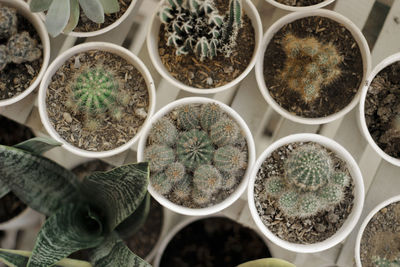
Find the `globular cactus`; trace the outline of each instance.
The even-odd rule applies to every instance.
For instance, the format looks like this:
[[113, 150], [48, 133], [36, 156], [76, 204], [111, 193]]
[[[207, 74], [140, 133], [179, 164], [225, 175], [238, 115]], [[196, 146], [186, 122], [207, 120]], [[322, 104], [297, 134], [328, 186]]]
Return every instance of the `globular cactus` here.
[[194, 188], [192, 194], [192, 198], [193, 202], [199, 205], [205, 205], [211, 202], [211, 200], [210, 195], [205, 193], [201, 191], [196, 188]]
[[279, 197], [278, 201], [278, 205], [280, 209], [283, 213], [285, 215], [288, 217], [296, 217], [298, 214], [298, 202], [299, 196], [297, 192], [295, 191], [286, 191]]
[[169, 181], [170, 181], [173, 183], [180, 181], [185, 178], [185, 168], [182, 163], [178, 162], [177, 162], [170, 164], [165, 171], [165, 173]]
[[177, 142], [177, 146], [176, 150], [178, 159], [184, 166], [190, 170], [195, 170], [198, 166], [210, 164], [214, 153], [214, 148], [211, 141], [206, 132], [197, 129], [193, 129], [187, 132], [183, 132], [180, 136]]
[[172, 185], [166, 176], [165, 173], [161, 172], [150, 176], [150, 182], [153, 188], [159, 193], [165, 195], [163, 194], [168, 194], [171, 190], [172, 189]]
[[216, 123], [211, 126], [210, 133], [210, 137], [213, 143], [219, 147], [227, 145], [234, 144], [238, 138], [238, 137], [240, 133], [240, 129], [238, 125], [232, 120], [228, 118], [225, 118], [220, 120]]
[[182, 106], [177, 109], [177, 120], [178, 126], [185, 130], [190, 130], [198, 127], [199, 125], [199, 109], [196, 107], [192, 105], [184, 105], [186, 106]]
[[247, 164], [247, 159], [246, 154], [236, 147], [232, 146], [225, 146], [220, 148], [215, 152], [213, 161], [216, 168], [222, 171], [229, 172], [235, 172], [241, 169], [242, 169], [246, 168]]
[[284, 179], [278, 176], [273, 176], [275, 177], [271, 177], [265, 180], [264, 185], [264, 186], [266, 193], [274, 197], [278, 197], [279, 196], [285, 191], [285, 187], [286, 187]]
[[179, 199], [186, 199], [191, 195], [192, 191], [192, 185], [191, 185], [189, 177], [185, 177], [185, 178], [179, 181], [173, 185], [173, 192], [175, 196]]
[[194, 173], [193, 178], [193, 183], [195, 188], [208, 195], [210, 195], [216, 192], [220, 189], [222, 181], [222, 177], [220, 173], [216, 168], [211, 165], [203, 165], [196, 169]]
[[153, 172], [160, 172], [164, 170], [167, 166], [175, 161], [175, 155], [173, 149], [167, 146], [163, 145], [154, 144], [146, 148], [144, 152], [144, 159], [149, 162], [149, 167], [152, 173]]
[[304, 218], [313, 216], [317, 214], [320, 209], [320, 199], [313, 193], [308, 192], [310, 193], [303, 194], [299, 199], [297, 214], [295, 214], [295, 218], [296, 217]]
[[226, 172], [221, 172], [222, 178], [221, 188], [226, 190], [230, 190], [231, 189], [237, 184], [237, 180], [238, 180], [235, 174], [236, 173]]
[[392, 259], [390, 260], [383, 257], [378, 256], [374, 256], [372, 260], [376, 267], [400, 267], [400, 256], [396, 257], [398, 258]]
[[206, 58], [213, 59], [218, 53], [222, 53], [228, 58], [236, 45], [236, 41], [239, 29], [242, 27], [242, 7], [241, 0], [230, 0], [229, 9], [226, 14], [220, 15], [215, 6], [214, 0], [168, 0], [166, 4], [162, 6], [159, 12], [160, 21], [165, 25], [166, 33], [168, 38], [167, 45], [175, 47], [177, 55], [185, 55], [189, 53], [193, 53], [202, 61]]
[[217, 122], [220, 119], [222, 111], [218, 104], [212, 103], [208, 103], [203, 105], [202, 105], [200, 113], [200, 123], [203, 129], [207, 131], [209, 130], [211, 126]]
[[331, 176], [330, 180], [333, 182], [331, 183], [344, 187], [349, 185], [351, 179], [348, 174], [347, 174], [343, 172], [334, 172]]
[[29, 33], [25, 31], [15, 34], [8, 39], [7, 48], [9, 57], [9, 61], [18, 64], [25, 62], [31, 62], [36, 60], [40, 58], [42, 54], [40, 48], [39, 48], [36, 40], [30, 37]]
[[172, 145], [175, 143], [178, 136], [178, 132], [175, 126], [171, 121], [171, 120], [166, 117], [163, 117], [154, 123], [149, 133], [149, 138], [151, 142], [159, 144]]
[[17, 13], [16, 9], [0, 5], [0, 39], [7, 39], [13, 35], [17, 33]]
[[343, 188], [338, 185], [336, 185], [330, 184], [322, 188], [317, 192], [320, 199], [328, 205], [334, 205], [340, 203], [344, 198], [344, 193]]
[[5, 45], [0, 45], [0, 71], [2, 71], [7, 65], [9, 61], [9, 58], [7, 48]]
[[287, 57], [283, 70], [280, 73], [279, 79], [287, 82], [288, 87], [292, 90], [297, 91], [301, 96], [304, 102], [308, 103], [313, 101], [318, 98], [322, 87], [330, 84], [334, 81], [341, 75], [340, 64], [343, 60], [343, 56], [340, 55], [336, 47], [331, 43], [326, 44], [322, 43], [313, 37], [299, 38], [290, 33], [282, 39], [282, 47]]

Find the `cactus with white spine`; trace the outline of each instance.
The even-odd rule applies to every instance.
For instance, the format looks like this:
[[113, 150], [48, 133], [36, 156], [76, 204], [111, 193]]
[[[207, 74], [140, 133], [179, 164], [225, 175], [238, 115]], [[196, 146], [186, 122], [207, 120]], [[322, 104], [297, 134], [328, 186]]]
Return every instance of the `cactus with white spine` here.
[[230, 146], [226, 146], [222, 147], [215, 151], [214, 158], [214, 164], [216, 168], [222, 171], [229, 172], [235, 172], [241, 169], [245, 169], [247, 164], [247, 159], [246, 154], [239, 149], [233, 146], [228, 145]]
[[13, 35], [17, 33], [17, 13], [16, 9], [0, 5], [0, 39], [7, 39]]
[[151, 176], [150, 178], [150, 182], [153, 188], [158, 192], [162, 194], [167, 194], [171, 191], [172, 187], [172, 185], [168, 179], [165, 173], [161, 172]]
[[178, 182], [185, 178], [185, 168], [182, 163], [178, 162], [176, 162], [171, 164], [170, 164], [165, 171], [165, 173], [169, 181], [174, 182]]
[[221, 109], [218, 104], [212, 103], [207, 103], [202, 106], [200, 112], [200, 123], [203, 129], [207, 131], [210, 129], [211, 125], [215, 124], [220, 118], [222, 113]]
[[171, 121], [171, 120], [165, 117], [164, 117], [152, 124], [152, 128], [150, 131], [149, 135], [149, 139], [154, 143], [160, 144], [173, 145], [175, 142], [178, 136], [178, 132], [175, 126]]
[[176, 197], [180, 199], [186, 199], [191, 195], [192, 191], [192, 186], [188, 177], [185, 177], [185, 178], [179, 181], [173, 185], [173, 192]]
[[227, 119], [222, 119], [220, 120], [216, 123], [211, 126], [210, 133], [210, 137], [213, 143], [218, 146], [223, 146], [233, 144], [236, 142], [240, 134], [240, 129], [238, 125], [232, 119], [226, 118]]
[[149, 167], [152, 172], [158, 172], [162, 171], [170, 164], [175, 161], [175, 155], [173, 149], [167, 146], [163, 145], [154, 144], [154, 145], [147, 147], [144, 152], [144, 157], [146, 161], [149, 161]]
[[177, 113], [177, 122], [179, 126], [185, 130], [190, 130], [198, 127], [199, 125], [199, 112], [198, 108], [190, 105], [186, 105], [178, 108]]
[[216, 192], [220, 189], [222, 181], [222, 177], [220, 173], [216, 168], [211, 165], [202, 165], [194, 172], [193, 179], [194, 187], [204, 193], [208, 195], [210, 195]]

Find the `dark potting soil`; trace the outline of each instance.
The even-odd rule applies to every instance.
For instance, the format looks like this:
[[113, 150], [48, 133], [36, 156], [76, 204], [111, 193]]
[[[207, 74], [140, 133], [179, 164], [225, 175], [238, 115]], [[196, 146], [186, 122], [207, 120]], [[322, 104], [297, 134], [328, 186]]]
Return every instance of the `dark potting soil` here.
[[208, 218], [193, 222], [178, 232], [169, 243], [164, 252], [160, 263], [160, 267], [229, 267], [233, 267], [245, 262], [261, 258], [266, 258], [271, 256], [268, 248], [256, 232], [237, 223], [227, 218]]
[[[256, 208], [263, 223], [267, 226], [269, 230], [282, 239], [293, 243], [306, 244], [311, 244], [323, 241], [335, 234], [345, 221], [352, 210], [354, 197], [354, 184], [352, 180], [346, 188], [344, 199], [337, 205], [326, 211], [320, 211], [317, 215], [303, 219], [286, 217], [279, 208], [277, 199], [266, 193], [264, 185], [266, 179], [275, 176], [284, 176], [284, 162], [292, 151], [299, 146], [307, 143], [292, 143], [281, 147], [274, 151], [262, 164], [257, 174], [254, 189], [254, 199]], [[331, 158], [335, 171], [345, 172], [351, 177], [346, 163], [331, 151], [315, 143], [315, 145], [327, 151]]]
[[379, 265], [380, 266], [400, 266], [400, 202], [395, 202], [385, 207], [375, 214], [367, 225], [363, 233], [360, 245], [360, 256], [363, 267], [372, 267], [379, 266], [376, 262], [379, 258], [384, 261], [388, 261], [386, 265]]
[[292, 6], [299, 6], [297, 7], [306, 6], [315, 5], [321, 3], [325, 1], [326, 0], [274, 0], [277, 2], [285, 5]]
[[7, 221], [11, 219], [19, 214], [24, 210], [26, 209], [27, 205], [20, 201], [18, 197], [17, 197], [11, 192], [9, 192], [9, 193], [0, 199], [0, 223]]
[[[300, 19], [288, 24], [283, 27], [276, 33], [266, 49], [264, 56], [264, 79], [269, 92], [275, 101], [281, 106], [288, 111], [299, 116], [309, 118], [324, 117], [335, 113], [342, 109], [350, 103], [358, 91], [363, 77], [363, 65], [361, 53], [357, 43], [354, 39], [349, 31], [342, 25], [330, 19], [322, 17], [313, 16]], [[318, 86], [319, 90], [319, 96], [312, 100], [306, 102], [299, 92], [298, 87], [293, 89], [294, 85], [290, 85], [290, 80], [281, 76], [285, 69], [285, 65], [291, 63], [283, 48], [284, 39], [289, 33], [298, 38], [314, 37], [320, 43], [324, 45], [333, 44], [342, 60], [337, 66], [339, 74], [335, 75], [334, 79], [330, 79], [327, 85], [327, 79], [322, 79], [322, 85]], [[298, 73], [289, 72], [294, 76], [301, 77], [305, 76], [304, 67], [304, 62], [312, 59], [308, 56], [293, 64], [294, 68], [300, 69]], [[323, 77], [333, 72], [324, 70], [322, 73]]]
[[[111, 53], [97, 50], [92, 50], [75, 55], [67, 60], [57, 71], [53, 76], [51, 82], [48, 87], [46, 99], [48, 116], [52, 125], [62, 138], [71, 144], [79, 148], [90, 151], [105, 151], [113, 149], [126, 143], [135, 136], [143, 124], [147, 116], [149, 107], [149, 93], [143, 76], [134, 66], [121, 57]], [[111, 104], [111, 108], [107, 108], [105, 112], [89, 114], [79, 110], [76, 100], [73, 100], [73, 92], [72, 87], [81, 73], [89, 68], [102, 68], [107, 73], [112, 75], [118, 83], [116, 102]], [[111, 115], [116, 109], [120, 109], [120, 118]]]
[[[220, 87], [230, 82], [240, 75], [247, 67], [253, 55], [255, 46], [255, 36], [254, 29], [248, 16], [244, 14], [243, 19], [243, 26], [239, 31], [237, 38], [237, 44], [231, 56], [227, 58], [223, 54], [219, 54], [211, 60], [207, 58], [202, 62], [192, 53], [182, 56], [176, 56], [176, 49], [172, 46], [167, 46], [167, 36], [165, 33], [164, 25], [160, 26], [158, 47], [161, 60], [164, 65], [173, 77], [186, 85], [198, 88], [202, 88], [206, 89]], [[228, 8], [229, 1], [223, 0], [215, 0], [216, 6], [220, 13], [224, 13]]]
[[104, 19], [104, 23], [100, 24], [98, 24], [88, 19], [81, 8], [80, 9], [80, 18], [76, 27], [73, 31], [76, 32], [91, 32], [99, 30], [104, 28], [110, 25], [119, 19], [126, 11], [130, 5], [132, 1], [137, 1], [135, 0], [118, 0], [119, 2], [120, 8], [119, 12], [118, 12], [111, 14], [105, 14]]
[[[20, 64], [12, 63], [8, 63], [6, 67], [0, 72], [0, 100], [7, 99], [11, 98], [21, 93], [27, 89], [35, 80], [40, 71], [43, 61], [43, 57], [40, 58], [31, 62], [24, 62]], [[26, 31], [29, 33], [30, 37], [37, 41], [39, 48], [43, 51], [41, 40], [36, 30], [32, 24], [20, 14], [17, 14], [18, 25], [17, 28], [19, 33]], [[0, 39], [0, 45], [6, 45], [8, 40], [4, 39]]]
[[396, 158], [400, 158], [400, 62], [397, 62], [381, 70], [372, 81], [367, 94], [365, 104], [365, 118], [368, 129], [373, 139], [379, 147], [389, 155]]

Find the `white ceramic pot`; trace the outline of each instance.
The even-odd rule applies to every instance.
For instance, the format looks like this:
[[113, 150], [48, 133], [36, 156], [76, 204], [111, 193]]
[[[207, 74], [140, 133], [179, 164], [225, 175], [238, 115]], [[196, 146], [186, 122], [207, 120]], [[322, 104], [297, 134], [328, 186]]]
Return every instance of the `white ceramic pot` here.
[[[339, 144], [331, 139], [317, 134], [294, 134], [280, 139], [269, 146], [261, 155], [253, 167], [248, 188], [248, 202], [251, 214], [256, 224], [263, 234], [270, 240], [277, 245], [285, 249], [299, 253], [314, 253], [329, 249], [345, 239], [355, 226], [361, 214], [364, 201], [364, 187], [362, 175], [356, 162], [348, 151]], [[254, 187], [257, 173], [265, 159], [271, 155], [271, 153], [280, 147], [293, 142], [308, 142], [310, 141], [315, 142], [333, 151], [337, 156], [345, 161], [353, 179], [354, 187], [354, 205], [352, 210], [348, 217], [340, 229], [332, 236], [324, 241], [312, 244], [297, 244], [286, 241], [280, 238], [273, 233], [265, 226], [260, 217], [256, 208], [254, 200]]]
[[[352, 21], [340, 14], [329, 10], [320, 9], [302, 12], [294, 12], [283, 17], [277, 21], [268, 29], [264, 35], [263, 41], [255, 68], [256, 77], [259, 88], [262, 94], [270, 106], [277, 112], [284, 117], [295, 122], [305, 124], [323, 124], [331, 122], [343, 116], [356, 106], [358, 102], [361, 93], [361, 89], [364, 85], [366, 79], [371, 69], [371, 57], [369, 48], [365, 38], [360, 30]], [[312, 16], [316, 16], [325, 17], [341, 24], [348, 29], [359, 46], [362, 57], [363, 67], [363, 77], [357, 93], [349, 104], [344, 108], [338, 112], [325, 117], [315, 118], [306, 118], [298, 116], [281, 107], [271, 96], [265, 83], [263, 71], [264, 59], [264, 55], [269, 43], [277, 32], [284, 26], [296, 20]]]
[[177, 107], [189, 104], [197, 104], [214, 103], [218, 104], [223, 111], [233, 118], [233, 119], [240, 127], [245, 134], [248, 148], [248, 167], [241, 182], [234, 192], [227, 198], [221, 202], [210, 207], [194, 209], [196, 208], [190, 208], [178, 205], [172, 202], [159, 193], [149, 184], [148, 190], [153, 197], [163, 206], [177, 213], [192, 216], [201, 216], [213, 214], [226, 208], [236, 201], [242, 194], [245, 190], [247, 185], [251, 169], [255, 160], [255, 144], [251, 133], [247, 125], [237, 112], [220, 101], [202, 97], [190, 97], [174, 101], [161, 109], [152, 117], [150, 123], [146, 125], [143, 133], [139, 141], [138, 146], [137, 159], [139, 162], [144, 161], [144, 150], [146, 146], [146, 142], [153, 123], [157, 121]]
[[42, 216], [41, 214], [35, 211], [28, 207], [24, 210], [20, 213], [20, 214], [9, 220], [0, 224], [0, 230], [7, 231], [7, 230], [11, 230], [22, 229], [32, 225], [39, 222], [39, 221]]
[[39, 84], [42, 79], [45, 72], [48, 66], [50, 57], [50, 43], [48, 34], [45, 25], [37, 14], [31, 13], [28, 4], [27, 4], [21, 0], [0, 0], [0, 4], [11, 7], [17, 9], [18, 14], [20, 14], [25, 18], [33, 25], [37, 32], [41, 40], [42, 46], [43, 46], [42, 55], [43, 60], [41, 68], [35, 80], [31, 84], [28, 88], [18, 95], [8, 99], [0, 100], [0, 107], [10, 105], [15, 103], [21, 100], [31, 93]]
[[400, 52], [390, 56], [386, 58], [375, 67], [370, 74], [362, 89], [360, 101], [358, 119], [359, 117], [359, 127], [364, 136], [373, 149], [385, 160], [396, 166], [400, 167], [400, 159], [391, 156], [386, 153], [376, 144], [371, 135], [368, 129], [365, 118], [365, 102], [369, 87], [371, 83], [377, 74], [382, 70], [388, 66], [396, 62], [400, 61]]
[[308, 11], [318, 9], [326, 6], [334, 2], [336, 0], [326, 0], [318, 4], [307, 6], [299, 7], [301, 6], [291, 6], [280, 3], [274, 0], [266, 0], [268, 3], [278, 8], [280, 8], [289, 11]]
[[363, 222], [358, 232], [356, 240], [355, 251], [355, 258], [357, 267], [362, 267], [362, 265], [360, 255], [360, 249], [361, 241], [364, 231], [368, 224], [375, 214], [385, 207], [391, 204], [396, 202], [400, 202], [400, 195], [398, 195], [384, 201], [375, 207], [368, 215]]
[[[130, 148], [139, 138], [145, 125], [149, 123], [150, 118], [154, 112], [155, 106], [155, 89], [153, 80], [147, 68], [141, 60], [130, 51], [120, 46], [114, 44], [103, 42], [89, 42], [70, 48], [57, 57], [48, 68], [41, 83], [38, 98], [38, 103], [41, 120], [45, 128], [52, 138], [63, 144], [62, 146], [69, 151], [79, 156], [93, 158], [98, 158], [109, 157], [120, 153]], [[98, 152], [88, 151], [78, 148], [67, 142], [58, 134], [51, 124], [48, 117], [46, 106], [46, 93], [53, 76], [60, 67], [71, 57], [82, 52], [88, 51], [91, 50], [98, 50], [110, 52], [123, 58], [137, 69], [144, 78], [149, 95], [149, 108], [147, 117], [137, 134], [129, 141], [123, 145], [111, 150]]]
[[258, 51], [260, 47], [262, 36], [262, 24], [257, 10], [251, 0], [242, 0], [244, 13], [250, 18], [255, 34], [255, 48], [250, 62], [246, 69], [234, 80], [222, 86], [208, 89], [197, 88], [189, 86], [179, 81], [172, 76], [161, 61], [158, 49], [159, 32], [161, 23], [157, 15], [157, 12], [164, 3], [164, 1], [161, 1], [154, 13], [152, 17], [151, 22], [147, 35], [147, 46], [150, 58], [157, 71], [160, 73], [163, 78], [176, 87], [194, 94], [213, 94], [232, 88], [245, 78], [254, 66], [256, 62]]

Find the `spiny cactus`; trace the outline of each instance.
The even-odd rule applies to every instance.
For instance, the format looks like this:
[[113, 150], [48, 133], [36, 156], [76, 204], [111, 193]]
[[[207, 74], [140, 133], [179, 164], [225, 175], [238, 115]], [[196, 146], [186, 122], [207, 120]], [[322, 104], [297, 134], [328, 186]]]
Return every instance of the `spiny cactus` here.
[[330, 178], [333, 184], [336, 184], [342, 186], [347, 186], [350, 182], [351, 179], [348, 174], [347, 174], [343, 172], [334, 172], [331, 176], [331, 178]]
[[282, 39], [282, 46], [287, 58], [283, 70], [281, 71], [279, 79], [287, 82], [288, 87], [292, 90], [297, 91], [301, 95], [303, 100], [307, 103], [311, 102], [318, 98], [322, 87], [330, 84], [338, 78], [342, 74], [339, 65], [344, 60], [337, 50], [333, 43], [326, 44], [322, 43], [313, 37], [299, 38], [290, 33]]
[[222, 113], [221, 109], [218, 104], [212, 103], [206, 103], [208, 104], [204, 104], [201, 108], [200, 115], [200, 123], [203, 129], [207, 131], [210, 129], [211, 125], [215, 124], [220, 118]]
[[240, 130], [238, 125], [232, 120], [228, 118], [224, 119], [221, 119], [216, 123], [211, 126], [210, 135], [212, 142], [218, 146], [223, 146], [235, 143], [240, 133]]
[[295, 191], [285, 191], [279, 198], [278, 202], [280, 210], [287, 216], [290, 217], [296, 217], [298, 214], [298, 205], [297, 207], [299, 197], [298, 193]]
[[210, 195], [214, 193], [219, 190], [222, 182], [222, 177], [219, 171], [214, 167], [210, 165], [203, 165], [196, 169], [194, 173], [193, 178], [194, 187], [204, 193]]
[[177, 198], [182, 199], [186, 199], [190, 196], [192, 191], [192, 187], [190, 181], [191, 180], [187, 177], [184, 177], [186, 178], [179, 181], [173, 185], [173, 192]]
[[179, 160], [184, 166], [190, 170], [195, 170], [198, 166], [203, 165], [210, 164], [214, 153], [214, 149], [212, 145], [211, 141], [208, 136], [204, 131], [194, 129], [188, 132], [184, 132], [181, 134], [177, 143], [177, 155]]
[[179, 126], [185, 130], [190, 130], [196, 128], [199, 124], [199, 111], [197, 107], [190, 105], [186, 105], [179, 107], [177, 110], [177, 120], [178, 126]]
[[226, 189], [224, 190], [229, 190], [233, 188], [237, 183], [237, 178], [235, 174], [235, 173], [228, 172], [230, 173], [225, 172], [221, 172], [222, 178], [221, 188]]
[[376, 267], [400, 267], [400, 256], [399, 256], [395, 259], [390, 260], [383, 257], [375, 256], [373, 258], [373, 263], [374, 263]]
[[344, 198], [344, 192], [342, 188], [338, 185], [328, 185], [320, 189], [319, 194], [318, 194], [321, 200], [325, 201], [328, 205], [334, 205], [340, 203]]
[[313, 193], [308, 193], [304, 194], [300, 197], [298, 205], [298, 211], [296, 215], [301, 218], [309, 217], [315, 215], [320, 209], [320, 201], [317, 196]]
[[176, 55], [185, 55], [189, 53], [194, 53], [202, 62], [206, 57], [211, 59], [219, 53], [223, 53], [228, 58], [232, 52], [232, 50], [236, 45], [236, 41], [239, 29], [242, 27], [242, 5], [241, 0], [230, 0], [229, 9], [226, 14], [220, 15], [215, 5], [214, 0], [168, 0], [166, 4], [162, 6], [159, 12], [160, 21], [164, 24], [168, 39], [167, 44], [176, 48]]
[[39, 48], [36, 40], [30, 37], [29, 33], [25, 31], [15, 34], [9, 38], [7, 45], [7, 49], [9, 57], [9, 61], [18, 64], [25, 62], [31, 62], [40, 58], [42, 54]]
[[169, 145], [173, 145], [175, 142], [178, 136], [178, 132], [175, 126], [171, 121], [171, 120], [165, 117], [164, 117], [152, 124], [152, 129], [151, 129], [149, 134], [149, 138], [153, 143]]
[[146, 148], [144, 152], [144, 157], [146, 161], [149, 161], [149, 164], [151, 172], [159, 172], [164, 170], [167, 166], [175, 161], [175, 157], [173, 149], [167, 146], [163, 145], [154, 144]]
[[1, 71], [5, 68], [9, 61], [8, 53], [7, 48], [5, 45], [0, 45], [0, 71]]
[[241, 169], [245, 169], [246, 168], [247, 160], [246, 154], [237, 148], [233, 146], [225, 146], [220, 148], [215, 152], [214, 157], [214, 164], [216, 168], [222, 171], [229, 172], [235, 172]]
[[201, 191], [196, 188], [194, 188], [192, 194], [192, 198], [193, 202], [199, 205], [204, 205], [210, 203], [211, 199], [210, 200], [210, 195], [207, 194]]
[[161, 172], [151, 176], [150, 178], [150, 182], [153, 188], [158, 192], [162, 194], [167, 194], [171, 191], [172, 187], [172, 184], [168, 179], [165, 173]]
[[11, 36], [17, 33], [17, 13], [16, 9], [0, 5], [0, 39], [7, 39]]
[[279, 196], [284, 192], [285, 188], [285, 183], [283, 179], [281, 177], [275, 176], [276, 177], [271, 177], [265, 180], [264, 185], [265, 189], [267, 193], [268, 194], [275, 197]]
[[177, 162], [170, 164], [165, 171], [165, 173], [169, 181], [173, 182], [177, 182], [181, 180], [185, 177], [185, 168], [182, 163], [178, 162]]

